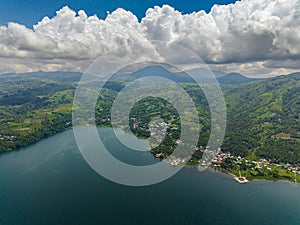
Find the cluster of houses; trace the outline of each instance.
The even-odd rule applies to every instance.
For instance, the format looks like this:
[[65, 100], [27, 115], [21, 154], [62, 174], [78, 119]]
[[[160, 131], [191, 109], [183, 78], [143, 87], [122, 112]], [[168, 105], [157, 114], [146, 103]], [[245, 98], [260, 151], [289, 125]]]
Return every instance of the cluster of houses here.
[[221, 151], [218, 152], [218, 153], [212, 161], [212, 164], [218, 166], [227, 158], [234, 158], [231, 154], [230, 152], [224, 153]]
[[170, 162], [170, 163], [172, 166], [183, 165], [187, 162], [188, 159], [186, 158], [181, 158], [183, 159], [179, 158], [174, 158], [176, 159], [172, 159]]
[[13, 140], [17, 137], [16, 136], [4, 135], [2, 135], [0, 134], [0, 140], [8, 139], [9, 140]]
[[239, 157], [233, 156], [228, 152], [225, 153], [221, 151], [219, 151], [219, 152], [212, 162], [213, 166], [217, 167], [221, 165], [223, 161], [227, 158], [229, 158], [233, 159], [236, 164], [241, 164], [243, 160], [244, 161], [249, 169], [262, 171], [264, 169], [271, 171], [272, 169], [271, 167], [283, 168], [291, 172], [300, 174], [300, 165], [299, 163], [294, 165], [290, 164], [280, 164], [272, 162], [272, 160], [264, 159], [260, 159], [257, 161], [252, 160], [252, 161], [242, 158], [244, 157], [238, 156]]
[[157, 123], [153, 123], [149, 125], [149, 129], [144, 127], [140, 126], [140, 121], [139, 121], [135, 118], [130, 118], [133, 122], [132, 127], [135, 129], [140, 129], [146, 131], [150, 131], [151, 135], [151, 141], [152, 146], [156, 146], [163, 141], [166, 135], [170, 133], [166, 131], [168, 130], [166, 129], [170, 128], [170, 130], [177, 130], [178, 128], [179, 127], [175, 124], [170, 124], [163, 121], [157, 121]]
[[[229, 152], [221, 152], [220, 148], [216, 156], [215, 152], [211, 151], [211, 155], [213, 158], [213, 160], [208, 160], [207, 165], [211, 164], [215, 167], [220, 167], [222, 163], [225, 159], [230, 158], [234, 160], [232, 161], [238, 165], [245, 163], [248, 169], [262, 171], [265, 169], [271, 171], [273, 167], [283, 168], [291, 172], [300, 174], [300, 163], [295, 165], [289, 164], [281, 164], [275, 163], [270, 160], [266, 159], [260, 159], [257, 161], [252, 160], [248, 160], [240, 156], [234, 156]], [[173, 124], [169, 124], [162, 121], [152, 125], [148, 127], [151, 134], [151, 142], [152, 147], [160, 144], [168, 133], [167, 130], [169, 127], [172, 131], [178, 129], [177, 125]], [[186, 158], [174, 158], [170, 160], [170, 164], [174, 166], [184, 164], [189, 160]], [[131, 118], [133, 121], [133, 128], [135, 129], [139, 128], [140, 130], [144, 128], [139, 127], [139, 122], [135, 118]], [[209, 153], [210, 151], [206, 151], [209, 147], [205, 147], [199, 146], [201, 147], [196, 147], [195, 151], [200, 151], [204, 152]], [[163, 153], [159, 153], [154, 156], [158, 158], [163, 158]], [[179, 144], [180, 140], [175, 143]], [[205, 165], [205, 162], [202, 160]], [[0, 137], [1, 139], [1, 134]]]
[[292, 172], [295, 172], [299, 174], [300, 176], [300, 164], [299, 163], [294, 165], [290, 164], [287, 164], [285, 167], [286, 169]]
[[149, 129], [151, 134], [151, 138], [150, 143], [152, 147], [155, 147], [159, 145], [164, 139], [167, 132], [167, 129], [169, 126], [170, 125], [164, 122], [159, 122], [161, 123], [153, 124], [149, 127]]
[[[290, 164], [279, 164], [267, 159], [260, 159], [257, 161], [252, 160], [248, 160], [240, 156], [234, 156], [229, 152], [222, 152], [220, 149], [217, 154], [213, 159], [212, 161], [208, 160], [206, 165], [205, 159], [202, 159], [201, 164], [201, 165], [210, 166], [210, 165], [216, 168], [221, 166], [224, 160], [228, 158], [232, 159], [232, 162], [236, 164], [237, 165], [246, 164], [247, 168], [251, 170], [254, 170], [262, 172], [265, 170], [271, 171], [274, 170], [274, 167], [285, 169], [291, 172], [295, 173], [295, 183], [296, 181], [296, 174], [297, 172], [300, 176], [300, 163], [294, 165]], [[171, 159], [170, 158], [169, 162], [172, 166], [183, 165], [187, 163], [188, 159], [189, 158], [175, 158], [175, 157]], [[236, 180], [240, 183], [244, 183], [248, 182], [248, 180], [240, 175], [241, 176], [235, 176], [234, 180]], [[200, 147], [196, 147], [196, 151], [204, 151], [208, 149], [206, 148]], [[154, 156], [158, 158], [163, 158], [163, 153], [159, 153]], [[214, 154], [213, 150], [211, 153]], [[209, 160], [209, 155], [208, 158]]]

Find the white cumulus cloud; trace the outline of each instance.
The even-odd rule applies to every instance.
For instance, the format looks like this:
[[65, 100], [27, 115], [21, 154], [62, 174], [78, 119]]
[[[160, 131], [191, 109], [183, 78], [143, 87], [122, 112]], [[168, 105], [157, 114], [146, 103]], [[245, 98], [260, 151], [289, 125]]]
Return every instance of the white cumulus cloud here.
[[[45, 17], [31, 29], [16, 23], [10, 23], [6, 26], [0, 26], [0, 71], [14, 71], [21, 72], [35, 70], [83, 70], [101, 54], [105, 54], [120, 46], [120, 52], [113, 51], [116, 56], [126, 54], [151, 60], [166, 57], [167, 46], [158, 47], [151, 40], [160, 40], [181, 45], [193, 51], [214, 68], [242, 72], [254, 76], [255, 67], [258, 71], [257, 74], [264, 75], [287, 72], [299, 69], [296, 65], [300, 60], [300, 0], [242, 0], [230, 5], [215, 5], [209, 13], [202, 11], [184, 14], [167, 5], [160, 7], [156, 6], [147, 10], [145, 17], [139, 22], [136, 16], [130, 12], [120, 8], [111, 13], [108, 13], [105, 19], [100, 19], [95, 15], [89, 16], [82, 10], [76, 12], [66, 6], [59, 10], [53, 18]], [[179, 51], [177, 55], [179, 60], [181, 55]], [[182, 58], [182, 63], [187, 63]]]

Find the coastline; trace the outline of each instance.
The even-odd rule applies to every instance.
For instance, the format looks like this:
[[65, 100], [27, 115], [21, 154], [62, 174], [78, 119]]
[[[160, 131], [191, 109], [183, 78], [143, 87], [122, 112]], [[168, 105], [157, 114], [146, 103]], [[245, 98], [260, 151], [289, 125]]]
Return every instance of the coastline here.
[[[258, 182], [262, 184], [263, 183], [270, 183], [285, 182], [291, 184], [296, 184], [296, 185], [300, 184], [299, 180], [297, 183], [296, 183], [286, 179], [279, 179], [275, 180], [269, 179], [258, 179], [254, 178], [256, 179], [250, 179], [248, 183], [249, 184], [255, 183]], [[237, 184], [240, 184], [234, 180], [234, 177], [236, 177], [236, 175], [227, 171], [214, 170], [213, 168], [209, 167], [208, 168], [204, 170], [206, 170], [217, 175], [229, 178], [233, 182]], [[192, 166], [190, 167], [196, 168], [196, 166]], [[247, 185], [247, 182], [246, 184], [243, 185]]]
[[[292, 178], [277, 177], [279, 178], [260, 176], [247, 176], [247, 171], [241, 170], [240, 170], [243, 176], [244, 177], [250, 182], [257, 180], [268, 181], [274, 181], [272, 182], [279, 181], [287, 181], [291, 183], [295, 183]], [[216, 168], [212, 163], [207, 169], [211, 171], [228, 175], [230, 175], [234, 181], [234, 178], [239, 176], [239, 174], [231, 168], [227, 169], [225, 169], [220, 167]], [[69, 128], [66, 128], [60, 132], [56, 132], [52, 134], [33, 143], [28, 144], [28, 145], [13, 149], [9, 151], [4, 151], [0, 153], [8, 153], [20, 150], [20, 149], [28, 147], [32, 145], [34, 145], [41, 141], [45, 140], [57, 134], [73, 129], [73, 127]], [[192, 167], [196, 168], [199, 167], [199, 164], [195, 163], [196, 162], [192, 163], [188, 162], [185, 166], [186, 167]], [[111, 126], [98, 126], [96, 127], [103, 128], [110, 128]], [[299, 174], [297, 174], [297, 184], [300, 183]], [[89, 127], [88, 123], [87, 125], [79, 126], [77, 127]], [[153, 155], [152, 153], [153, 157], [155, 157], [154, 153]]]
[[[295, 184], [295, 182], [289, 179], [273, 178], [271, 178], [259, 176], [258, 177], [250, 176], [251, 177], [246, 177], [249, 182], [250, 183], [254, 181], [266, 181], [273, 182], [284, 181]], [[231, 172], [232, 171], [222, 169], [220, 170], [216, 170], [212, 167], [207, 168], [211, 171], [218, 173], [220, 173], [228, 175], [232, 177], [233, 180], [235, 176], [236, 178], [238, 175]], [[298, 184], [300, 183], [299, 179], [298, 178], [296, 184]], [[245, 172], [244, 170], [243, 172]]]

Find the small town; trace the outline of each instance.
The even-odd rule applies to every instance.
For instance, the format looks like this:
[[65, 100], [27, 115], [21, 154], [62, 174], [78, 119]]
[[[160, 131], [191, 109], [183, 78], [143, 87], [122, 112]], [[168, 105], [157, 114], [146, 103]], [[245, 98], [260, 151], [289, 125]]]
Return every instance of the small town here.
[[[216, 157], [215, 155], [215, 151], [210, 151], [206, 153], [214, 160], [208, 160], [206, 163], [205, 160], [199, 161], [198, 160], [198, 164], [211, 167], [215, 170], [233, 174], [236, 181], [240, 183], [246, 183], [254, 179], [275, 180], [288, 180], [295, 183], [300, 182], [300, 163], [294, 165], [287, 163], [281, 163], [275, 162], [270, 159], [266, 159], [262, 158], [258, 159], [251, 159], [251, 157], [234, 156], [229, 152], [224, 152], [219, 148]], [[151, 133], [151, 137], [150, 142], [151, 148], [158, 146], [163, 140], [166, 134], [168, 136], [167, 128], [171, 128], [171, 130], [179, 129], [176, 125], [163, 122], [156, 121], [156, 122], [149, 126], [149, 130]], [[187, 157], [172, 157], [167, 161], [173, 166], [183, 165], [185, 164], [189, 165], [191, 163]], [[199, 151], [203, 152], [209, 150], [208, 146], [200, 146], [195, 148], [195, 151]], [[161, 152], [155, 154], [155, 157], [160, 159], [164, 157], [164, 154]], [[134, 128], [137, 128], [139, 124], [135, 121], [134, 125], [133, 123]], [[181, 140], [177, 140], [175, 144], [181, 144]]]
[[[217, 154], [211, 162], [212, 163], [202, 163], [201, 165], [210, 167], [216, 171], [219, 171], [233, 174], [236, 181], [240, 183], [246, 183], [250, 181], [255, 179], [272, 180], [288, 180], [296, 183], [300, 182], [300, 164], [279, 163], [273, 162], [269, 159], [265, 159], [251, 160], [246, 157], [237, 156], [233, 156], [230, 152], [222, 152], [220, 149]], [[170, 165], [175, 166], [189, 164], [189, 158], [182, 158], [170, 157], [172, 158], [167, 160]], [[196, 147], [196, 151], [205, 151], [207, 147], [205, 148], [201, 147]], [[158, 153], [154, 155], [157, 158], [162, 158], [164, 153]], [[199, 165], [202, 162], [198, 161]]]

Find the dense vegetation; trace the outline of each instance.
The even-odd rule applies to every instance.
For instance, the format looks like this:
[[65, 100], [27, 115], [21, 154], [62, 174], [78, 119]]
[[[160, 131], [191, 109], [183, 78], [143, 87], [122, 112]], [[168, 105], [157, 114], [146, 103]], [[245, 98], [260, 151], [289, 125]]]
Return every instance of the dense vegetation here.
[[[235, 79], [236, 75], [225, 76], [218, 80], [223, 83], [222, 88], [226, 99], [228, 116], [226, 136], [222, 147], [223, 151], [229, 151], [234, 155], [239, 155], [254, 158], [258, 157], [269, 158], [275, 161], [295, 163], [300, 161], [300, 73], [286, 76], [256, 81], [239, 77], [240, 82], [228, 81], [230, 79]], [[72, 127], [71, 116], [73, 97], [76, 86], [81, 77], [80, 73], [40, 73], [0, 75], [0, 151], [9, 151], [38, 141], [43, 138]], [[138, 121], [138, 126], [134, 126], [134, 121], [130, 122], [131, 129], [139, 136], [144, 137], [149, 136], [148, 126], [151, 119], [159, 114], [167, 123], [176, 125], [179, 129], [168, 128], [169, 134], [161, 145], [153, 149], [154, 153], [162, 152], [166, 155], [170, 154], [180, 134], [180, 119], [175, 109], [166, 101], [156, 98], [147, 98], [137, 103], [131, 112], [131, 117]], [[205, 146], [209, 136], [210, 115], [208, 105], [202, 91], [194, 84], [183, 79], [179, 83], [192, 97], [196, 104], [199, 114], [201, 135], [197, 145]], [[101, 126], [110, 126], [110, 111], [113, 101], [117, 94], [130, 80], [123, 79], [122, 81], [110, 81], [99, 96], [96, 108], [96, 123]], [[201, 157], [200, 151], [195, 152], [194, 159]]]
[[291, 74], [293, 75], [279, 77], [261, 81], [236, 86], [224, 87], [228, 112], [228, 126], [226, 138], [223, 146], [224, 150], [228, 150], [235, 154], [239, 154], [243, 156], [250, 154], [266, 158], [270, 158], [276, 161], [290, 162], [295, 163], [300, 161], [300, 141], [299, 137], [300, 131], [300, 99], [299, 95], [300, 91], [300, 74]]

